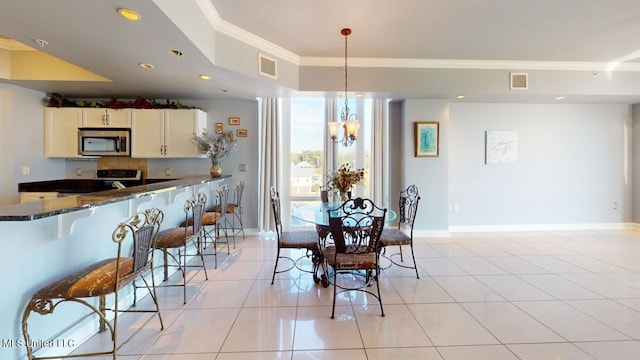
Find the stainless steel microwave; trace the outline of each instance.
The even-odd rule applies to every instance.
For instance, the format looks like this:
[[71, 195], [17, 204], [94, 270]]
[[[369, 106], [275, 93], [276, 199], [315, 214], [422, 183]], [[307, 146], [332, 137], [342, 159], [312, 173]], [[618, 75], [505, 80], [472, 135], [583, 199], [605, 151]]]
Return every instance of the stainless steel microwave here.
[[122, 128], [78, 128], [78, 154], [86, 156], [130, 156], [130, 130]]

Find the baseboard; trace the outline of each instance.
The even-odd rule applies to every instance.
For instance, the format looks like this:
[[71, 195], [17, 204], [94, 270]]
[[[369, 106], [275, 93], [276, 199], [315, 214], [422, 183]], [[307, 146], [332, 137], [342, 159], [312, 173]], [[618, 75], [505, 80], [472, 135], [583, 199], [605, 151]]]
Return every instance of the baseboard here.
[[572, 224], [532, 224], [498, 225], [481, 225], [459, 226], [452, 226], [448, 229], [451, 233], [460, 232], [510, 232], [533, 231], [541, 231], [594, 230], [640, 230], [640, 224], [632, 223], [576, 223]]

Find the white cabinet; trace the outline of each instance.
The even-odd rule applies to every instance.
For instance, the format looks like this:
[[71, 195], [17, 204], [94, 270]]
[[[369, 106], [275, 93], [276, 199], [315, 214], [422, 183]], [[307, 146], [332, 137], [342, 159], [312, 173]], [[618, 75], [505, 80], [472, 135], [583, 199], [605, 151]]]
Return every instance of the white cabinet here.
[[45, 157], [71, 158], [80, 157], [78, 153], [78, 128], [82, 126], [82, 108], [59, 108], [47, 107], [45, 110]]
[[174, 109], [158, 110], [144, 110], [132, 109], [131, 142], [131, 157], [136, 158], [194, 158], [200, 155], [192, 140], [194, 135], [201, 132], [206, 126], [206, 113], [198, 109], [181, 110]]
[[82, 127], [90, 127], [97, 128], [101, 127], [122, 128], [131, 128], [131, 109], [117, 109], [119, 110], [100, 108], [84, 108], [83, 110]]

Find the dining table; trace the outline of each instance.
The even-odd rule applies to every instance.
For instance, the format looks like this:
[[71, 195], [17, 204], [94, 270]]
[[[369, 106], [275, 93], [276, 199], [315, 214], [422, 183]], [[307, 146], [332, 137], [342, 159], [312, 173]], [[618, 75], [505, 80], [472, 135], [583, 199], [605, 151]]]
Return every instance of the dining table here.
[[[318, 234], [318, 247], [317, 252], [320, 256], [314, 257], [314, 263], [318, 261], [318, 267], [323, 269], [322, 274], [319, 276], [314, 272], [314, 281], [321, 284], [325, 287], [329, 286], [328, 276], [325, 273], [325, 268], [321, 263], [324, 261], [322, 256], [325, 243], [330, 232], [329, 221], [329, 211], [332, 211], [332, 216], [337, 216], [341, 214], [341, 210], [338, 209], [342, 203], [319, 202], [311, 202], [297, 207], [291, 212], [291, 217], [304, 223], [315, 225], [316, 230]], [[397, 217], [396, 212], [388, 208], [385, 217], [385, 226], [394, 221]]]
[[[336, 209], [340, 207], [341, 203], [319, 202], [312, 202], [295, 208], [292, 212], [291, 216], [295, 219], [310, 224], [314, 224], [317, 226], [329, 226], [329, 215], [328, 210], [332, 209]], [[385, 225], [391, 223], [398, 217], [395, 210], [387, 209], [385, 220]], [[339, 215], [338, 211], [337, 209], [333, 215]]]

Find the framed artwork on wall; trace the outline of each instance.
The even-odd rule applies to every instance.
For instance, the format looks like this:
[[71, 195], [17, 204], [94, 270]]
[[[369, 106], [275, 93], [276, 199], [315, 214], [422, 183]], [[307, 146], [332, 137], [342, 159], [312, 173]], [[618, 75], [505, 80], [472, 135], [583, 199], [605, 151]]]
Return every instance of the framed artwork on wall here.
[[414, 122], [414, 139], [415, 157], [439, 157], [439, 122]]
[[240, 118], [238, 117], [231, 117], [227, 120], [229, 121], [229, 125], [240, 125]]
[[223, 123], [219, 122], [215, 124], [215, 133], [218, 134], [222, 134], [224, 132], [224, 128]]
[[513, 164], [517, 162], [518, 152], [518, 131], [485, 131], [485, 164]]
[[246, 129], [238, 129], [237, 132], [237, 137], [247, 137], [248, 135], [248, 130]]

